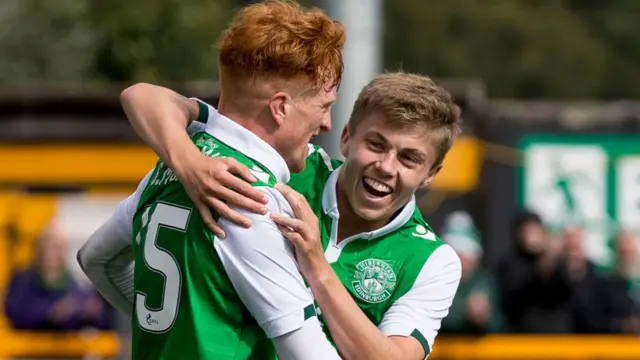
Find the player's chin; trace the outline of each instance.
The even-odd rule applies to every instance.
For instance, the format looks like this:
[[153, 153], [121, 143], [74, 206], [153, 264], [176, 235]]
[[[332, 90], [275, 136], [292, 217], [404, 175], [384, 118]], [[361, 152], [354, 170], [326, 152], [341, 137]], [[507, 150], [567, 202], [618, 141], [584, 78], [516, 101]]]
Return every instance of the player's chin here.
[[306, 162], [306, 156], [300, 156], [300, 157], [296, 159], [292, 165], [290, 167], [291, 172], [298, 173], [304, 170]]

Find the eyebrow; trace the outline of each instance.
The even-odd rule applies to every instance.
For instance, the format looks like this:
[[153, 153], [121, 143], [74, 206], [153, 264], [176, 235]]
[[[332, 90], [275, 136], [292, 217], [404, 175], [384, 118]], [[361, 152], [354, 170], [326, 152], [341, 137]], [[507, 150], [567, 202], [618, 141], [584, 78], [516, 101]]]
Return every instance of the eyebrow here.
[[[418, 149], [412, 148], [402, 148], [399, 152], [404, 152], [409, 154], [410, 155], [415, 157], [422, 161], [426, 161], [428, 155], [426, 154], [422, 151]], [[378, 138], [376, 139], [383, 142], [388, 145], [388, 141], [380, 132], [371, 130], [366, 133], [367, 136]]]
[[415, 157], [422, 161], [424, 161], [427, 159], [427, 155], [423, 152], [419, 150], [411, 148], [406, 149], [401, 150], [407, 153], [411, 156]]
[[366, 136], [371, 136], [377, 138], [377, 140], [384, 141], [382, 142], [388, 143], [388, 141], [380, 132], [372, 130], [368, 130], [370, 131], [367, 131]]

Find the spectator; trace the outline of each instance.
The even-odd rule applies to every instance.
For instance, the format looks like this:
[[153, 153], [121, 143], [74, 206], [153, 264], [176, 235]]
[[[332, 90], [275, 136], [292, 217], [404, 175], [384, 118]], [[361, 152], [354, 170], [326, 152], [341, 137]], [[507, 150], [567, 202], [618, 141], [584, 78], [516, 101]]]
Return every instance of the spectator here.
[[111, 328], [111, 312], [106, 303], [96, 291], [89, 291], [81, 289], [68, 273], [65, 260], [67, 252], [67, 239], [61, 228], [53, 222], [44, 231], [38, 244], [36, 259], [29, 269], [17, 272], [12, 276], [5, 301], [5, 313], [15, 328], [31, 330], [77, 330], [87, 327], [93, 327], [102, 329]]
[[605, 283], [600, 275], [598, 275], [594, 265], [587, 257], [585, 250], [584, 237], [584, 233], [581, 229], [575, 228], [570, 228], [565, 232], [564, 239], [564, 243], [566, 255], [566, 266], [572, 286], [572, 303], [574, 332], [579, 333], [601, 333], [618, 332], [610, 327], [610, 320], [606, 311], [606, 305], [602, 300], [603, 296], [607, 296]]
[[603, 326], [603, 332], [626, 333], [640, 333], [640, 309], [639, 305], [632, 296], [630, 291], [632, 283], [632, 271], [637, 262], [638, 250], [638, 240], [631, 232], [623, 231], [618, 234], [615, 242], [616, 260], [616, 267], [614, 271], [606, 275], [604, 279], [605, 283], [604, 287], [597, 300], [601, 303], [606, 321]]
[[460, 211], [453, 213], [448, 216], [442, 238], [447, 243], [454, 249], [460, 258], [462, 266], [462, 275], [460, 284], [455, 298], [450, 309], [449, 315], [443, 320], [442, 331], [450, 333], [481, 334], [502, 331], [503, 319], [499, 302], [497, 288], [493, 277], [481, 264], [481, 258], [483, 253], [478, 234], [471, 218], [468, 213]]
[[501, 263], [499, 268], [500, 282], [503, 292], [502, 300], [506, 317], [513, 331], [525, 333], [566, 333], [572, 331], [571, 292], [571, 285], [568, 274], [564, 265], [562, 242], [557, 239], [551, 239], [538, 216], [534, 213], [524, 212], [516, 216], [511, 224], [516, 252]]

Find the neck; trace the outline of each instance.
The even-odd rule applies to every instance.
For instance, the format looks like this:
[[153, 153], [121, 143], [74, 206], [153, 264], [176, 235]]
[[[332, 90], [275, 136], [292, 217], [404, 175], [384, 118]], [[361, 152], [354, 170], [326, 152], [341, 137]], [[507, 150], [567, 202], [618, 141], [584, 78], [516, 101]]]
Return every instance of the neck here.
[[349, 203], [347, 195], [340, 179], [343, 175], [341, 173], [336, 185], [336, 190], [338, 209], [340, 216], [338, 224], [338, 228], [337, 241], [338, 243], [347, 238], [364, 232], [369, 232], [381, 228], [389, 222], [390, 217], [385, 218], [373, 221], [367, 220], [360, 217], [355, 213], [352, 207]]
[[254, 106], [245, 106], [248, 104], [240, 104], [226, 101], [226, 99], [221, 96], [217, 110], [219, 114], [224, 116], [250, 131], [270, 145], [275, 148], [275, 139], [273, 135], [273, 131], [268, 130], [266, 124], [268, 123], [264, 118], [263, 114], [264, 112]]

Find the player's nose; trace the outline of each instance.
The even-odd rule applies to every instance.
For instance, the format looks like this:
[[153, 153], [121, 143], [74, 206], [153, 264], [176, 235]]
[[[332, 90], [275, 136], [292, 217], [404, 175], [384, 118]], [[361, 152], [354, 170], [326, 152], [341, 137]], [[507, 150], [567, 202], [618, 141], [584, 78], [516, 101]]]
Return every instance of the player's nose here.
[[331, 130], [332, 126], [331, 112], [329, 111], [325, 117], [324, 117], [320, 127], [320, 132], [328, 132]]

